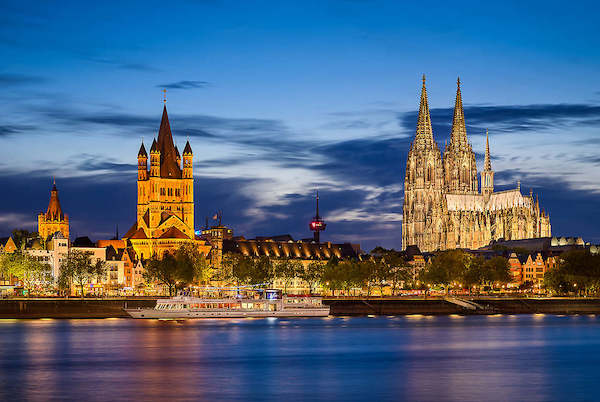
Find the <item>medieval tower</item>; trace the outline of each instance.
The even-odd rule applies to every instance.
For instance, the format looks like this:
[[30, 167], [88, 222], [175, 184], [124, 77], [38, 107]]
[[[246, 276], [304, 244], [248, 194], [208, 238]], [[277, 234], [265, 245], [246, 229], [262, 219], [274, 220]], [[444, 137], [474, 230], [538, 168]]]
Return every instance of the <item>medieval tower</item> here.
[[138, 162], [137, 187], [137, 217], [136, 222], [123, 237], [131, 242], [138, 256], [142, 258], [148, 258], [153, 255], [160, 255], [165, 251], [176, 249], [182, 242], [195, 240], [194, 223], [193, 153], [188, 140], [181, 155], [174, 143], [166, 107], [164, 105], [158, 136], [153, 140], [149, 156], [142, 142], [137, 156]]
[[57, 232], [60, 232], [67, 240], [69, 237], [69, 216], [63, 213], [58, 196], [58, 190], [54, 181], [51, 193], [49, 204], [45, 213], [41, 212], [38, 216], [38, 231], [39, 237], [45, 241], [51, 236]]

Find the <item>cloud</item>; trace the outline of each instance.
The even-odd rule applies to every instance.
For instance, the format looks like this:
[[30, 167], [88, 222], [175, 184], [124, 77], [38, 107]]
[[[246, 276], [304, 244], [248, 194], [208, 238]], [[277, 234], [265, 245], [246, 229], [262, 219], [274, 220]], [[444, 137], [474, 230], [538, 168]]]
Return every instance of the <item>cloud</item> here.
[[[37, 222], [34, 215], [31, 215], [23, 213], [4, 213], [0, 215], [0, 228], [27, 228], [31, 229], [35, 226]], [[10, 229], [4, 231], [5, 235], [6, 234], [13, 230]]]
[[184, 80], [171, 83], [156, 85], [156, 87], [171, 89], [181, 89], [186, 90], [193, 89], [204, 88], [208, 86], [208, 82], [204, 81], [190, 80]]
[[[527, 131], [533, 131], [560, 127], [589, 126], [600, 126], [600, 105], [592, 104], [534, 104], [530, 105], [473, 105], [464, 107], [465, 118], [469, 132], [482, 132], [488, 127], [495, 132], [509, 133]], [[435, 108], [430, 110], [433, 129], [437, 139], [448, 138], [451, 129], [453, 108]], [[400, 113], [398, 117], [400, 124], [404, 129], [414, 131], [416, 126], [418, 110], [405, 113]]]
[[29, 75], [17, 74], [2, 73], [0, 76], [0, 85], [5, 87], [10, 86], [17, 86], [28, 85], [39, 84], [47, 82], [47, 79], [42, 77]]
[[0, 125], [0, 137], [5, 137], [26, 132], [30, 131], [34, 131], [37, 127], [30, 125]]

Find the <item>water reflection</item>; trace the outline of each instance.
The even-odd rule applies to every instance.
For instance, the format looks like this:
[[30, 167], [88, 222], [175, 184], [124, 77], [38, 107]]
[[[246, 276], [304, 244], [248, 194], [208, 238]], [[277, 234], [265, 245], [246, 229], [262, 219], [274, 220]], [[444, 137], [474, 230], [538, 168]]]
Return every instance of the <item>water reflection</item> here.
[[413, 315], [402, 317], [384, 317], [305, 319], [159, 321], [125, 320], [0, 320], [0, 400], [156, 400], [163, 399], [214, 400], [450, 400], [575, 400], [594, 399], [597, 379], [596, 360], [600, 350], [600, 319], [595, 316], [507, 315], [486, 317]]

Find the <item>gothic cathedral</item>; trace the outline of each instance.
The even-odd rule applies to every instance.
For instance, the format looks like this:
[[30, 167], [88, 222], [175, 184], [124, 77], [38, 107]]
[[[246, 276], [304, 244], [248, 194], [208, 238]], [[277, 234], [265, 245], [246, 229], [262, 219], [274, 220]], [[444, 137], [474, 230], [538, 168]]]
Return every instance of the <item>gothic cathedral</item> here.
[[493, 240], [503, 239], [508, 240], [551, 236], [550, 216], [540, 209], [537, 197], [521, 195], [519, 183], [516, 189], [494, 192], [494, 173], [491, 166], [489, 140], [486, 130], [486, 144], [484, 169], [481, 173], [481, 191], [479, 187], [475, 155], [468, 141], [459, 80], [456, 96], [450, 142], [445, 145], [443, 157], [433, 135], [424, 76], [416, 132], [408, 154], [404, 186], [404, 197], [402, 231], [402, 249], [416, 244], [422, 252], [459, 248], [476, 249], [487, 245]]

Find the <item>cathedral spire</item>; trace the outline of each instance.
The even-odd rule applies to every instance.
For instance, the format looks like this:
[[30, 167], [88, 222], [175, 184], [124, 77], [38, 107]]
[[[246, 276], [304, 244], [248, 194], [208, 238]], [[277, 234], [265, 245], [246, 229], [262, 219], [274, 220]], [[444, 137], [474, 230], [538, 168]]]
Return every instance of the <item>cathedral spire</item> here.
[[425, 75], [423, 73], [422, 82], [423, 82], [422, 87], [420, 103], [417, 126], [414, 143], [424, 146], [429, 146], [434, 144], [433, 132], [432, 128], [427, 96]]
[[491, 169], [491, 161], [489, 145], [489, 140], [488, 129], [486, 129], [486, 147], [484, 165], [484, 169], [488, 171], [492, 170]]
[[468, 145], [465, 120], [460, 86], [460, 77], [457, 80], [457, 88], [454, 111], [452, 127], [451, 132], [451, 144], [456, 147]]

